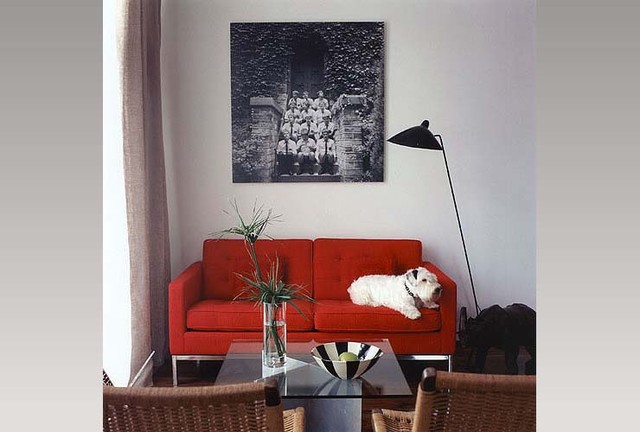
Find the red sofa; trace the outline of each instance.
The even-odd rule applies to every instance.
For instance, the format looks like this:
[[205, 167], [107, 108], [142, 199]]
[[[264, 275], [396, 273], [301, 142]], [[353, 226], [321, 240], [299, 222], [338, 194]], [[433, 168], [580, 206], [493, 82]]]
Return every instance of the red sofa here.
[[[384, 337], [388, 338], [396, 354], [405, 357], [425, 359], [447, 359], [451, 368], [451, 357], [455, 348], [455, 335], [457, 299], [455, 282], [431, 263], [422, 260], [422, 246], [419, 240], [340, 239], [318, 239], [260, 240], [255, 244], [261, 268], [268, 268], [270, 261], [278, 257], [283, 279], [287, 282], [303, 285], [317, 303], [297, 302], [308, 318], [304, 317], [292, 307], [287, 308], [287, 336], [289, 340], [300, 339], [333, 340], [341, 339], [362, 340]], [[244, 338], [261, 339], [261, 310], [251, 302], [231, 301], [243, 286], [236, 273], [250, 273], [251, 263], [243, 241], [234, 239], [204, 240], [202, 260], [192, 264], [169, 284], [169, 332], [175, 384], [177, 383], [177, 361], [224, 357], [232, 340]], [[421, 319], [410, 320], [393, 310], [383, 307], [376, 308], [356, 305], [351, 302], [347, 290], [353, 280], [365, 274], [400, 274], [409, 269], [421, 265], [434, 272], [443, 288], [439, 310], [423, 308]]]

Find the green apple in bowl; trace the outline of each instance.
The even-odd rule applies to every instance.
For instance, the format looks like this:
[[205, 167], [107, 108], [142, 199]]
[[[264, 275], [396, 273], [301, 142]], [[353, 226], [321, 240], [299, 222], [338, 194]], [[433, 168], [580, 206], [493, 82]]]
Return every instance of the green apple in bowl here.
[[359, 359], [357, 355], [351, 352], [343, 352], [338, 356], [339, 361], [359, 361]]

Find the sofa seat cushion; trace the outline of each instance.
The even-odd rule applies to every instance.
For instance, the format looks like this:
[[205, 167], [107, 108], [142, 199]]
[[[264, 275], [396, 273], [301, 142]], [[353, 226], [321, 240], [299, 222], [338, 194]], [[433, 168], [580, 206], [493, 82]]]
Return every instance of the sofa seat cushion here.
[[[193, 305], [187, 312], [187, 326], [188, 330], [211, 331], [261, 331], [262, 316], [261, 307], [257, 306], [252, 302], [242, 301], [212, 300], [203, 300]], [[291, 304], [287, 305], [287, 331], [307, 331], [313, 329], [313, 304], [306, 302], [296, 303], [308, 318], [303, 317]]]
[[416, 320], [408, 319], [398, 312], [386, 307], [374, 307], [357, 305], [348, 300], [323, 300], [314, 305], [314, 322], [316, 331], [335, 332], [369, 332], [392, 333], [423, 332], [433, 332], [441, 330], [441, 319], [439, 310], [421, 308], [422, 317]]

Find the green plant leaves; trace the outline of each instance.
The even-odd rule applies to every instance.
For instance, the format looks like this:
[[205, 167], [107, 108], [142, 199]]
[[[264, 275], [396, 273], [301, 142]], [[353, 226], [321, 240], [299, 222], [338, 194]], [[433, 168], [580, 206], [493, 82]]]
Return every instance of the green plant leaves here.
[[[285, 283], [280, 277], [280, 263], [278, 257], [270, 263], [270, 267], [264, 276], [262, 272], [257, 257], [255, 246], [256, 241], [263, 236], [269, 237], [264, 232], [272, 222], [280, 220], [280, 215], [274, 215], [272, 209], [266, 210], [263, 205], [254, 204], [250, 218], [243, 217], [235, 200], [231, 204], [239, 223], [237, 225], [221, 231], [221, 235], [228, 234], [239, 235], [243, 237], [253, 266], [253, 271], [248, 275], [236, 273], [237, 277], [246, 285], [233, 300], [253, 301], [257, 304], [262, 303], [276, 304], [287, 303], [297, 300], [314, 302], [313, 298], [306, 294], [302, 285]], [[307, 318], [295, 303], [291, 303], [294, 308]]]

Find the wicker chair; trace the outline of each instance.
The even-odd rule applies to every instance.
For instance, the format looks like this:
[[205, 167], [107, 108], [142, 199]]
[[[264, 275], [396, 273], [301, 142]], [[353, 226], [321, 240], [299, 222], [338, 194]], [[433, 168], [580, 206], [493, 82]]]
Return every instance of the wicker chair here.
[[424, 370], [417, 394], [415, 413], [392, 410], [373, 410], [372, 421], [375, 432], [392, 432], [477, 431], [515, 431], [519, 432], [536, 431], [536, 376], [495, 375], [446, 372], [437, 372], [433, 367]]
[[113, 384], [107, 373], [103, 370], [103, 385], [108, 386], [113, 386]]
[[304, 431], [304, 408], [283, 411], [281, 400], [276, 382], [268, 380], [261, 383], [254, 383], [220, 386], [185, 387], [181, 388], [165, 387], [121, 387], [103, 386], [103, 432], [135, 431], [172, 432], [230, 431], [239, 432], [268, 431]]

